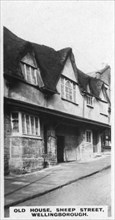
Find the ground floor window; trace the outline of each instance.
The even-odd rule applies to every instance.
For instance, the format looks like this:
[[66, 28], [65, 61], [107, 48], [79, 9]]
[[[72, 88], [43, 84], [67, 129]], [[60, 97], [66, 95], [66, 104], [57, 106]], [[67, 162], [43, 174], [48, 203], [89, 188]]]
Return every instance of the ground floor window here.
[[86, 142], [91, 143], [92, 141], [92, 132], [89, 130], [87, 130], [86, 133]]
[[24, 135], [36, 136], [40, 136], [40, 121], [38, 116], [31, 115], [26, 113], [27, 114], [20, 112], [12, 112], [11, 115], [11, 121], [12, 133], [13, 135], [17, 134]]

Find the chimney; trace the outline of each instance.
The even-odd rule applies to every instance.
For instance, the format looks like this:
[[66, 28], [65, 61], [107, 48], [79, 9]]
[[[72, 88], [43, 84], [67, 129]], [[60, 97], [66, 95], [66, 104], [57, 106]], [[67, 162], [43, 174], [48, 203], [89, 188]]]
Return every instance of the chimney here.
[[96, 72], [96, 77], [95, 75], [96, 79], [100, 79], [101, 78], [100, 73], [101, 72]]

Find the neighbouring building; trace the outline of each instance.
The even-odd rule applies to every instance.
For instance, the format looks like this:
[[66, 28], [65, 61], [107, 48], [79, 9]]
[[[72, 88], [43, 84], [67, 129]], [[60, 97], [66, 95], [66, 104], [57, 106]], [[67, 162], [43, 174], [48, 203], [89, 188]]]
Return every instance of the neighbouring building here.
[[[57, 51], [49, 47], [29, 42], [18, 37], [11, 32], [6, 28], [4, 28], [4, 131], [5, 138], [4, 143], [4, 157], [5, 175], [10, 172], [25, 173], [41, 169], [50, 165], [54, 165], [61, 162], [68, 161], [74, 161], [84, 160], [90, 158], [95, 154], [100, 153], [103, 151], [105, 145], [109, 146], [110, 142], [110, 81], [105, 82], [104, 79], [107, 79], [106, 74], [100, 73], [101, 77], [92, 77], [79, 70], [76, 65], [74, 56], [71, 48], [67, 48]], [[108, 73], [110, 79], [110, 70]]]

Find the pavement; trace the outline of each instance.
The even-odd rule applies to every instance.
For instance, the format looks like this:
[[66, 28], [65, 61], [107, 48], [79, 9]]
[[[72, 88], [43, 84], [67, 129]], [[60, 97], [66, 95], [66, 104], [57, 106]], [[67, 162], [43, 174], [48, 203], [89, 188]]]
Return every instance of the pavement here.
[[19, 175], [11, 175], [5, 176], [5, 208], [9, 208], [10, 206], [14, 206], [18, 204], [26, 201], [33, 198], [38, 197], [50, 192], [79, 180], [85, 178], [102, 171], [111, 167], [111, 158], [110, 154], [101, 154], [103, 155], [98, 155], [93, 158], [92, 160], [88, 161], [83, 161], [79, 162], [75, 161], [69, 162], [65, 162], [52, 167], [47, 168], [40, 171], [35, 172], [27, 174]]

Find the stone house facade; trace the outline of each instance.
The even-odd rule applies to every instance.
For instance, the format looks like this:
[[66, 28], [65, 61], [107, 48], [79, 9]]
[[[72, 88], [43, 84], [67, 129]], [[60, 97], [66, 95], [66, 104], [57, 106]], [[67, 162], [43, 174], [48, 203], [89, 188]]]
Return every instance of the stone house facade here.
[[16, 36], [6, 28], [4, 28], [4, 159], [5, 175], [10, 172], [23, 173], [29, 172], [62, 162], [84, 160], [92, 157], [94, 154], [99, 153], [103, 150], [103, 145], [105, 142], [105, 131], [109, 146], [110, 136], [110, 99], [109, 88], [110, 82], [105, 82], [97, 77], [91, 77], [77, 68], [74, 56], [71, 48], [67, 48], [57, 51], [51, 48], [26, 41]]

